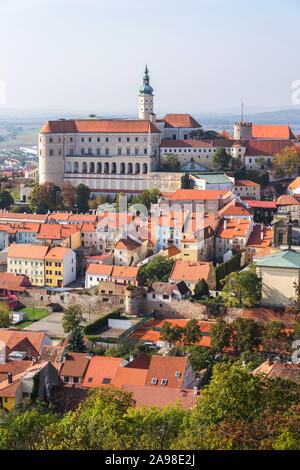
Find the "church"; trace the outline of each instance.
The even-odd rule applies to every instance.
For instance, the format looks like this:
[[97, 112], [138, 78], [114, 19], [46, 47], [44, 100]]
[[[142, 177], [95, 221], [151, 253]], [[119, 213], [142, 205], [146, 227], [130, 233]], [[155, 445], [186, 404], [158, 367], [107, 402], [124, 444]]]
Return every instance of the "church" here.
[[181, 173], [171, 173], [160, 172], [160, 156], [161, 143], [164, 139], [169, 140], [188, 140], [191, 136], [191, 132], [202, 127], [188, 114], [167, 114], [163, 119], [157, 119], [154, 110], [154, 96], [147, 66], [146, 66], [143, 79], [143, 83], [139, 91], [138, 102], [139, 119], [100, 119], [91, 114], [87, 119], [62, 119], [46, 122], [39, 134], [39, 179], [41, 184], [45, 182], [53, 182], [60, 187], [63, 181], [68, 181], [75, 186], [82, 183], [88, 186], [94, 196], [100, 193], [111, 194], [122, 192], [129, 194], [135, 194], [147, 189], [155, 187], [167, 191], [174, 191], [180, 188]]

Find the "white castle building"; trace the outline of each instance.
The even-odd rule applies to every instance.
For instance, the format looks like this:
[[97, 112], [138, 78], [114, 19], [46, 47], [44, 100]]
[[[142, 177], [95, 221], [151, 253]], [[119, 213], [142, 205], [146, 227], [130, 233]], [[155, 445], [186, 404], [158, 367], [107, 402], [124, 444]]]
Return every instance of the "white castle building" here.
[[154, 110], [154, 100], [153, 89], [150, 85], [149, 73], [146, 65], [142, 86], [139, 91], [138, 103], [139, 109], [139, 119], [100, 119], [93, 115], [86, 119], [62, 119], [48, 122], [44, 125], [39, 134], [39, 179], [41, 184], [47, 181], [52, 182], [59, 186], [65, 181], [69, 181], [75, 186], [81, 183], [87, 184], [92, 192], [116, 193], [120, 192], [135, 193], [148, 188], [155, 187], [166, 190], [176, 190], [180, 185], [180, 174], [159, 173], [160, 161], [160, 148], [162, 139], [188, 139], [192, 131], [201, 127], [189, 114], [168, 114], [162, 119], [157, 119]]
[[231, 157], [240, 161], [240, 166], [251, 169], [268, 168], [275, 154], [287, 146], [294, 146], [296, 139], [289, 127], [284, 125], [255, 125], [245, 122], [235, 123], [233, 136], [211, 140], [197, 140], [192, 138], [192, 132], [201, 129], [201, 125], [189, 114], [167, 114], [161, 119], [157, 119], [154, 110], [154, 97], [147, 66], [146, 66], [142, 85], [139, 91], [138, 102], [139, 119], [100, 119], [91, 114], [87, 119], [62, 119], [46, 122], [39, 134], [39, 183], [52, 182], [59, 186], [66, 180], [76, 186], [81, 183], [88, 186], [94, 196], [98, 193], [115, 194], [120, 192], [135, 194], [147, 189], [155, 187], [165, 191], [175, 191], [180, 188], [182, 173], [160, 172], [161, 164], [169, 155], [176, 155], [182, 171], [198, 171], [211, 170], [213, 166], [213, 156], [217, 148], [224, 147]]

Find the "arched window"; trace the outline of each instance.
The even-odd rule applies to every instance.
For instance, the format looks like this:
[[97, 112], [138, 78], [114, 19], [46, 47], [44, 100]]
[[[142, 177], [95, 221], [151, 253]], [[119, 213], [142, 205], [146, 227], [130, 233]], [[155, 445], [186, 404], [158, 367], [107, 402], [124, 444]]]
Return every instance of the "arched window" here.
[[102, 171], [102, 167], [101, 162], [97, 162], [96, 169], [97, 169], [97, 173], [101, 173]]
[[95, 166], [94, 162], [90, 162], [89, 167], [89, 173], [94, 173], [95, 171]]
[[109, 173], [109, 164], [110, 163], [106, 162], [104, 164], [104, 173], [107, 174]]
[[84, 162], [82, 164], [82, 173], [87, 173], [87, 164], [88, 163]]
[[121, 162], [120, 167], [120, 174], [125, 174], [125, 163], [123, 162]]
[[79, 166], [77, 160], [75, 163], [74, 161], [73, 172], [74, 173], [78, 173], [79, 169]]
[[149, 173], [148, 172], [148, 167], [147, 163], [143, 163], [142, 169], [142, 173], [145, 174]]
[[67, 173], [71, 173], [71, 163], [72, 162], [68, 161], [66, 163], [66, 171]]
[[140, 172], [140, 164], [139, 163], [135, 163], [135, 174], [139, 174]]
[[132, 163], [128, 163], [127, 170], [127, 174], [132, 174], [133, 172], [133, 167]]
[[111, 167], [111, 173], [114, 174], [116, 173], [116, 163], [114, 162], [112, 162]]

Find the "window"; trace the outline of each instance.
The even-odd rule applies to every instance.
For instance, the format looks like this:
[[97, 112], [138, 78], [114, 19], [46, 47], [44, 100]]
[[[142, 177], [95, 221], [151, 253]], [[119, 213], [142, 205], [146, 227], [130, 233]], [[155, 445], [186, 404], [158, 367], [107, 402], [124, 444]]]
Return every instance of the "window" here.
[[175, 377], [179, 378], [181, 376], [181, 372], [177, 371], [176, 373], [175, 371]]
[[102, 384], [110, 384], [111, 382], [111, 378], [103, 378]]
[[109, 148], [106, 148], [105, 151], [105, 155], [108, 156], [109, 154]]
[[166, 379], [162, 379], [161, 381], [161, 385], [162, 385], [166, 386], [168, 382], [168, 380]]
[[122, 153], [122, 149], [120, 148], [118, 148], [118, 155], [120, 156]]
[[77, 377], [73, 377], [73, 382], [75, 383], [79, 383], [79, 378]]
[[69, 383], [70, 379], [69, 376], [64, 376], [64, 382]]
[[156, 378], [152, 378], [151, 382], [154, 386], [155, 385], [158, 383], [158, 379]]
[[88, 380], [89, 383], [91, 383], [93, 379], [92, 377], [89, 377]]
[[130, 155], [130, 148], [126, 148], [126, 154], [129, 155]]
[[49, 156], [53, 156], [53, 150], [49, 150]]
[[147, 155], [147, 148], [144, 148], [144, 154]]

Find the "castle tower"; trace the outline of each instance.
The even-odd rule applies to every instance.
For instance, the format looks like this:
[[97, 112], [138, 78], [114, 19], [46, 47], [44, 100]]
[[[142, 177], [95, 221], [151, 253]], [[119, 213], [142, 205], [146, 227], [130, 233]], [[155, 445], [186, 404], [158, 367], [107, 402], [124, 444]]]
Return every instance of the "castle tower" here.
[[155, 123], [155, 115], [153, 112], [153, 89], [150, 85], [150, 80], [147, 65], [146, 65], [144, 73], [143, 84], [139, 91], [139, 118], [143, 120], [149, 120]]
[[236, 122], [234, 125], [234, 134], [233, 138], [236, 140], [251, 140], [252, 138], [252, 123], [250, 122]]

